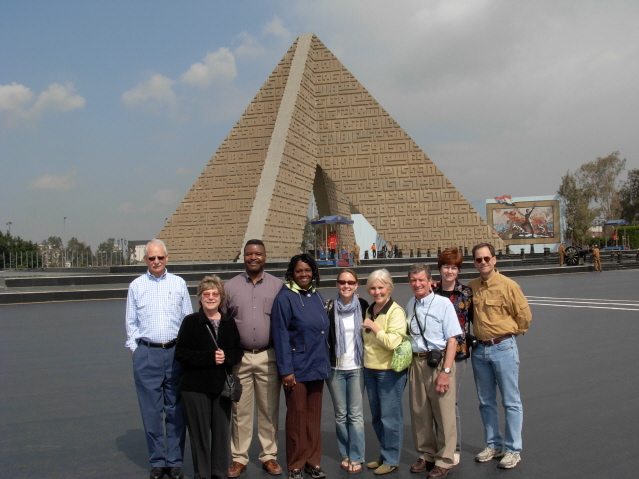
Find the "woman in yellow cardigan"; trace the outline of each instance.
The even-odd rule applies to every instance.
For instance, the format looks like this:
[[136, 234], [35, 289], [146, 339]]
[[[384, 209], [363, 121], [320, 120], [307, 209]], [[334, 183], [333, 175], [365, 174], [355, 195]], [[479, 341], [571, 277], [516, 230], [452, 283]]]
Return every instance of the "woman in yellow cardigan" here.
[[394, 349], [402, 342], [407, 330], [405, 312], [390, 296], [394, 288], [391, 276], [386, 269], [373, 271], [368, 278], [366, 287], [374, 303], [368, 308], [363, 325], [363, 355], [365, 386], [367, 390], [372, 418], [372, 424], [380, 444], [380, 455], [378, 460], [368, 463], [368, 468], [373, 469], [376, 475], [389, 473], [398, 468], [402, 445], [403, 421], [402, 396], [407, 380], [407, 370], [396, 372], [390, 367]]

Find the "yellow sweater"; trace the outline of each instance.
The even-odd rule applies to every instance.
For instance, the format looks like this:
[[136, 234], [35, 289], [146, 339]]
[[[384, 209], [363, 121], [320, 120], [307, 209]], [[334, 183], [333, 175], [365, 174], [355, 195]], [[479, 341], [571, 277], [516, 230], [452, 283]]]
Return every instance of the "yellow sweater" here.
[[[391, 298], [388, 303], [384, 306], [374, 322], [382, 328], [376, 335], [371, 332], [363, 332], [363, 359], [364, 367], [378, 370], [389, 369], [393, 354], [393, 350], [402, 342], [407, 331], [406, 315], [404, 309], [396, 303]], [[366, 314], [366, 318], [371, 318], [373, 303]]]

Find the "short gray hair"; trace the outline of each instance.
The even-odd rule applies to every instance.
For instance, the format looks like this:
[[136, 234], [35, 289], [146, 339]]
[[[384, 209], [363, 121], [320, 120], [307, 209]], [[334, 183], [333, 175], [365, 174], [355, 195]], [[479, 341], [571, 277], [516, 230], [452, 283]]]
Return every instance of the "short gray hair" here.
[[432, 275], [431, 271], [430, 266], [427, 265], [423, 263], [417, 263], [410, 266], [408, 272], [408, 278], [410, 279], [411, 274], [412, 275], [416, 275], [423, 271], [427, 272], [426, 273], [427, 279], [432, 279]]
[[394, 285], [390, 273], [385, 269], [379, 269], [372, 272], [369, 276], [367, 280], [366, 285], [367, 291], [371, 287], [374, 282], [378, 280], [382, 282], [391, 293], [394, 289]]
[[147, 243], [144, 249], [144, 254], [146, 258], [148, 255], [148, 249], [151, 244], [159, 244], [163, 248], [165, 257], [166, 256], [168, 256], [168, 250], [165, 244], [162, 240], [155, 238], [153, 239]]

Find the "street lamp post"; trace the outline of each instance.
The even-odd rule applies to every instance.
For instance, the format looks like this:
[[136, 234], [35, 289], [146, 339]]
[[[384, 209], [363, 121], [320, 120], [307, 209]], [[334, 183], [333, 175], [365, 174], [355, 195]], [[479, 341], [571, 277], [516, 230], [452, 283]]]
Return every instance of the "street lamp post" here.
[[10, 231], [12, 223], [11, 221], [7, 222], [6, 224], [8, 227], [7, 233], [9, 237], [11, 235]]
[[63, 219], [63, 234], [62, 243], [63, 253], [64, 263], [64, 267], [66, 267], [66, 259], [67, 261], [66, 254], [66, 249], [64, 244], [64, 240], [66, 236], [66, 221], [67, 217], [65, 216]]

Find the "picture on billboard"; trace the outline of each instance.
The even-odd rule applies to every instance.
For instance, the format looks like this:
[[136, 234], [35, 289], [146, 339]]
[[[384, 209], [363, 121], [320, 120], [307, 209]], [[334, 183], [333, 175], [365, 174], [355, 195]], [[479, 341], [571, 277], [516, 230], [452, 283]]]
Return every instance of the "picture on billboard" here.
[[511, 206], [503, 204], [487, 204], [487, 211], [489, 221], [500, 237], [508, 244], [551, 243], [559, 238], [559, 228], [558, 224], [559, 210], [559, 205], [557, 201], [546, 201], [535, 202], [517, 202]]

